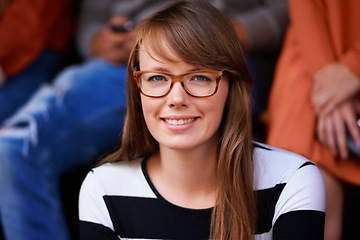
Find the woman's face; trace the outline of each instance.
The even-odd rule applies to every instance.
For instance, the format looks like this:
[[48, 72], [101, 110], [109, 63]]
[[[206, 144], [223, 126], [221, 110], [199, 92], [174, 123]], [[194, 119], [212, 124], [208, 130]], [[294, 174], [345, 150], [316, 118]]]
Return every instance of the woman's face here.
[[[224, 107], [227, 99], [229, 85], [227, 77], [223, 77], [220, 81], [217, 93], [213, 96], [202, 98], [198, 98], [191, 96], [185, 92], [180, 83], [176, 82], [168, 95], [164, 97], [157, 98], [153, 98], [141, 95], [142, 107], [146, 124], [151, 134], [159, 143], [160, 147], [164, 147], [176, 150], [191, 150], [195, 148], [203, 146], [208, 147], [216, 147], [218, 143], [218, 137], [216, 133], [220, 125], [222, 119]], [[151, 51], [153, 58], [148, 54], [143, 46], [139, 49], [140, 71], [159, 71], [177, 75], [196, 70], [220, 70], [218, 69], [205, 69], [185, 63], [168, 47], [164, 43], [164, 48], [165, 52], [171, 61], [158, 57]]]

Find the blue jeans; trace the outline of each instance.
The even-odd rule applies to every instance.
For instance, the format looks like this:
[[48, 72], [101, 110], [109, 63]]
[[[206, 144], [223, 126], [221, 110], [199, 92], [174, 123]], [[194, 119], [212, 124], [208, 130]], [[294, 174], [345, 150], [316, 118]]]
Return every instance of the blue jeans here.
[[14, 115], [6, 121], [4, 126], [0, 131], [0, 213], [6, 239], [17, 240], [29, 239], [43, 240], [58, 240], [71, 239], [63, 212], [59, 186], [60, 176], [65, 172], [77, 166], [92, 163], [99, 155], [120, 141], [120, 137], [126, 109], [126, 66], [113, 66], [102, 60], [92, 60], [81, 65], [70, 67], [59, 74], [52, 85], [46, 85], [40, 88], [24, 106]]
[[5, 85], [0, 87], [0, 126], [3, 121], [14, 113], [19, 107], [23, 105], [38, 88], [42, 84], [46, 82], [50, 82], [54, 77], [57, 72], [60, 68], [62, 63], [61, 59], [58, 54], [54, 52], [49, 50], [44, 50], [39, 56], [31, 65], [22, 72], [15, 76], [10, 78], [6, 81]]

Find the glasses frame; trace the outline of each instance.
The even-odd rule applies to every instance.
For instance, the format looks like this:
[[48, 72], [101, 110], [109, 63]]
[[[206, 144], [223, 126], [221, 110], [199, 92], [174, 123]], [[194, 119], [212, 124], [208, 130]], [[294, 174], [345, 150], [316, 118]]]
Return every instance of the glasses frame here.
[[[219, 81], [223, 78], [224, 74], [223, 70], [219, 71], [208, 71], [204, 70], [198, 71], [193, 71], [182, 74], [177, 75], [159, 71], [136, 71], [136, 68], [133, 73], [133, 76], [137, 84], [139, 90], [141, 94], [148, 97], [155, 98], [159, 98], [167, 96], [169, 94], [173, 87], [176, 82], [179, 82], [186, 93], [193, 97], [199, 98], [203, 98], [212, 96], [216, 93], [218, 89]], [[202, 96], [193, 95], [185, 86], [183, 80], [185, 76], [189, 74], [193, 74], [194, 73], [207, 73], [212, 75], [217, 78], [216, 79], [216, 86], [214, 92], [208, 95]], [[170, 77], [171, 81], [168, 91], [164, 94], [160, 96], [155, 96], [149, 95], [145, 93], [141, 90], [140, 79], [141, 81], [141, 75], [146, 73], [152, 73], [165, 75], [169, 77]]]

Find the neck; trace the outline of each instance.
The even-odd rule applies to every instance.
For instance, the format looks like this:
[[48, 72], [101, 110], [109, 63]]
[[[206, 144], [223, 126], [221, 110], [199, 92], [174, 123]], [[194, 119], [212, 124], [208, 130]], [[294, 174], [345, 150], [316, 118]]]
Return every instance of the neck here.
[[152, 156], [148, 162], [148, 169], [151, 180], [161, 195], [169, 201], [177, 205], [190, 208], [208, 208], [214, 206], [216, 197], [216, 177], [215, 168], [217, 160], [217, 148], [206, 148], [187, 151], [179, 151], [160, 147], [160, 152]]

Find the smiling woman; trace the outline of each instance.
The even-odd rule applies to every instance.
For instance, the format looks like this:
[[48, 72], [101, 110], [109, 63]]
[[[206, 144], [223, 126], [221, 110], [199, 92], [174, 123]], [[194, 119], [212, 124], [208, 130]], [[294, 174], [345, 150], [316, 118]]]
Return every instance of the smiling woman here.
[[176, 1], [137, 25], [137, 35], [128, 66], [128, 106], [121, 147], [101, 161], [100, 165], [88, 174], [81, 188], [80, 201], [81, 239], [104, 239], [282, 239], [323, 239], [325, 198], [323, 180], [315, 165], [300, 156], [253, 142], [251, 137], [250, 104], [251, 77], [245, 63], [240, 45], [232, 26], [225, 16], [210, 4], [196, 1]]

